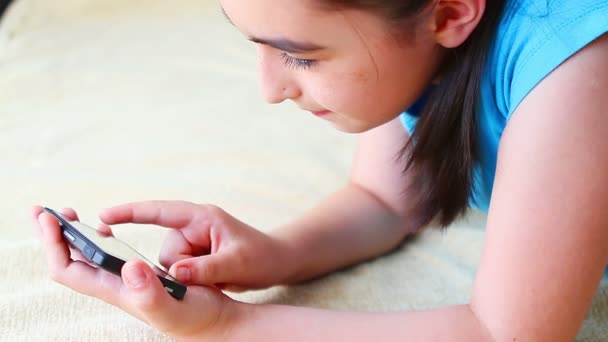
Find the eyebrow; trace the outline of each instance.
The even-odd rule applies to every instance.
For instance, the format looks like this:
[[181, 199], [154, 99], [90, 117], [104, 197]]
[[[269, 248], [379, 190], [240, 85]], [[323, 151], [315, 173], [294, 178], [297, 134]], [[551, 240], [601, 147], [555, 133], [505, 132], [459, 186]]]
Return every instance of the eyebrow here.
[[[287, 39], [282, 38], [278, 39], [266, 39], [253, 37], [249, 37], [249, 41], [256, 43], [270, 46], [276, 49], [291, 53], [300, 53], [313, 52], [325, 49], [324, 47], [314, 44], [306, 42], [299, 42]], [[222, 13], [227, 21], [232, 25], [235, 26], [234, 24], [222, 6], [220, 6]]]
[[270, 46], [276, 49], [291, 53], [298, 53], [313, 52], [325, 49], [320, 46], [311, 43], [303, 42], [298, 42], [286, 39], [265, 39], [252, 37], [248, 39], [253, 42]]

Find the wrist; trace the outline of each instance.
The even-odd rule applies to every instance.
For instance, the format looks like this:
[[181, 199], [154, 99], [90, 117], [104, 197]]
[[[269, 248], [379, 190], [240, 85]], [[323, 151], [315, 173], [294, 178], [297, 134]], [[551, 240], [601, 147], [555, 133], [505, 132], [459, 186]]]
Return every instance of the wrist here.
[[253, 305], [237, 301], [225, 296], [215, 321], [198, 333], [193, 334], [183, 338], [176, 338], [176, 341], [182, 342], [229, 341], [234, 340], [234, 336], [238, 335], [238, 327], [245, 323], [249, 314], [253, 309]]
[[274, 254], [273, 252], [275, 279], [275, 285], [287, 285], [297, 281], [297, 274], [299, 274], [298, 268], [301, 263], [301, 259], [298, 255], [298, 248], [287, 238], [278, 234], [275, 234], [270, 236], [273, 246]]
[[253, 304], [249, 304], [230, 299], [228, 299], [216, 323], [214, 337], [209, 341], [229, 341], [234, 340], [234, 336], [238, 336], [238, 330], [246, 321], [248, 316], [250, 317], [249, 313], [253, 310]]

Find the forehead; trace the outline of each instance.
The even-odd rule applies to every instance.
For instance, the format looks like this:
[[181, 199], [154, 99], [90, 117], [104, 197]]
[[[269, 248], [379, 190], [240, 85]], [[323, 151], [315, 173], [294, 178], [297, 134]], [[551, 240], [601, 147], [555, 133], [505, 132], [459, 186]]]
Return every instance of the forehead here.
[[246, 36], [253, 37], [275, 38], [279, 36], [289, 38], [314, 39], [317, 43], [332, 42], [339, 38], [343, 40], [352, 35], [379, 36], [386, 32], [384, 23], [376, 16], [357, 10], [328, 10], [322, 8], [317, 0], [219, 0], [220, 4], [232, 23]]
[[262, 28], [265, 26], [277, 27], [292, 26], [302, 26], [306, 27], [314, 23], [319, 23], [335, 14], [328, 11], [323, 11], [314, 4], [313, 0], [219, 0], [220, 6], [236, 26], [258, 26]]

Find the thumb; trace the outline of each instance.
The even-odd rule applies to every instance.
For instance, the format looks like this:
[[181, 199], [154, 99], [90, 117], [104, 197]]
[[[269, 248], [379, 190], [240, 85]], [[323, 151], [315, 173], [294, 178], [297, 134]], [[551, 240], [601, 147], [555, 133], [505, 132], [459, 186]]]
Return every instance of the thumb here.
[[144, 317], [147, 322], [162, 331], [170, 331], [178, 324], [175, 320], [180, 309], [176, 301], [168, 294], [160, 281], [152, 269], [144, 262], [140, 260], [129, 260], [121, 269], [122, 278], [126, 288], [126, 299], [128, 306], [137, 311]]
[[179, 281], [185, 284], [208, 285], [214, 285], [220, 283], [231, 282], [235, 272], [240, 271], [231, 267], [228, 259], [225, 253], [221, 253], [180, 260], [171, 266], [169, 273]]

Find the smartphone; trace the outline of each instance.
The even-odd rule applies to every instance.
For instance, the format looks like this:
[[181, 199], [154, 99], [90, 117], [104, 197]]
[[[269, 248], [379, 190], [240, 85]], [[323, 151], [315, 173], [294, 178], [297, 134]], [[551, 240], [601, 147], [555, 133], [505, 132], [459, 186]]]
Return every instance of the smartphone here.
[[77, 221], [70, 221], [62, 215], [53, 210], [48, 208], [43, 209], [58, 219], [62, 232], [63, 237], [69, 245], [81, 252], [83, 256], [94, 264], [105, 270], [120, 276], [122, 267], [127, 261], [135, 259], [143, 260], [154, 270], [167, 292], [176, 299], [181, 300], [185, 295], [187, 287], [176, 280], [162, 267], [150, 261], [127, 244], [114, 237], [104, 235], [93, 228]]

